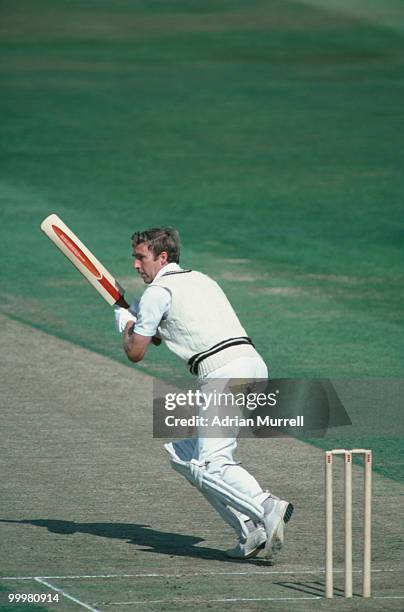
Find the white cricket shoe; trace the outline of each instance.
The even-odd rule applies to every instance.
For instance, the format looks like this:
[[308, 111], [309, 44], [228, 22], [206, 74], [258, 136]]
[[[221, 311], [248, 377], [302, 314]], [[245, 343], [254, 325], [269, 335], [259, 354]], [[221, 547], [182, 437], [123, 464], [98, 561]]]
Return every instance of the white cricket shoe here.
[[265, 529], [262, 527], [257, 527], [256, 529], [248, 533], [247, 539], [244, 543], [239, 541], [235, 547], [227, 550], [226, 555], [231, 558], [238, 559], [249, 559], [255, 557], [260, 551], [264, 549], [267, 537]]
[[270, 560], [272, 560], [275, 554], [282, 548], [284, 541], [284, 526], [291, 518], [294, 509], [292, 504], [284, 500], [278, 499], [274, 499], [274, 504], [272, 510], [267, 514], [265, 514], [263, 523], [264, 523], [266, 535], [265, 552], [265, 557]]

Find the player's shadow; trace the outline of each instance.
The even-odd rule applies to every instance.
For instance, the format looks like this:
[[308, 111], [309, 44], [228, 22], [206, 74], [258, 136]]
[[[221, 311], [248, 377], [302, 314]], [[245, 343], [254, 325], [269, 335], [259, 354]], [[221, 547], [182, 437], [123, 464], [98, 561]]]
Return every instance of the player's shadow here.
[[[176, 533], [159, 531], [142, 524], [118, 523], [78, 523], [71, 521], [49, 519], [17, 520], [8, 520], [0, 519], [0, 523], [26, 524], [45, 528], [52, 533], [71, 535], [78, 533], [83, 533], [106, 538], [124, 540], [139, 547], [142, 552], [149, 552], [186, 557], [193, 557], [203, 559], [226, 561], [232, 563], [240, 561], [227, 558], [223, 551], [205, 547], [197, 547], [196, 545], [205, 540], [202, 538]], [[250, 560], [254, 563], [268, 565], [264, 560]]]

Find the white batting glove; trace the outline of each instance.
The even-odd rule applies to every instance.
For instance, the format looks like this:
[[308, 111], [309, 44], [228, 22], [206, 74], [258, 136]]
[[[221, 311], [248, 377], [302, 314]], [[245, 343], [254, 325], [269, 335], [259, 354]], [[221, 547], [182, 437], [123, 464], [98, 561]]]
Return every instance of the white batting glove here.
[[125, 330], [126, 325], [129, 321], [136, 322], [137, 319], [128, 309], [120, 307], [115, 307], [114, 311], [115, 319], [115, 326], [117, 332], [121, 333]]

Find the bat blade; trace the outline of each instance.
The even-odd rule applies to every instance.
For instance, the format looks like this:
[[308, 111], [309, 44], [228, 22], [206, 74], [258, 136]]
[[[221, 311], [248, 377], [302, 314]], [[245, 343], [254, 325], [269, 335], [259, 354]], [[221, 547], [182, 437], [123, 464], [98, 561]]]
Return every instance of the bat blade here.
[[62, 220], [55, 214], [51, 214], [43, 220], [40, 226], [42, 230], [48, 237], [62, 252], [73, 264], [87, 280], [110, 305], [119, 305], [125, 307], [129, 307], [124, 298], [124, 289], [116, 280], [113, 276]]

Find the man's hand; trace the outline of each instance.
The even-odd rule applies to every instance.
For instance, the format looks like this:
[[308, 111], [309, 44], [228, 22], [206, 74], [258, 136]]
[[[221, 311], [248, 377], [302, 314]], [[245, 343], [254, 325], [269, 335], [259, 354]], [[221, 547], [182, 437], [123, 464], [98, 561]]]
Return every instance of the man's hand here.
[[136, 320], [136, 316], [130, 312], [127, 308], [115, 307], [114, 311], [115, 319], [115, 325], [116, 329], [119, 333], [123, 332], [127, 323], [130, 322], [133, 324]]
[[128, 321], [125, 327], [124, 334], [124, 339], [123, 344], [125, 352], [127, 355], [128, 359], [136, 363], [142, 360], [152, 339], [151, 337], [145, 336], [138, 334], [133, 331], [134, 325], [133, 321]]

